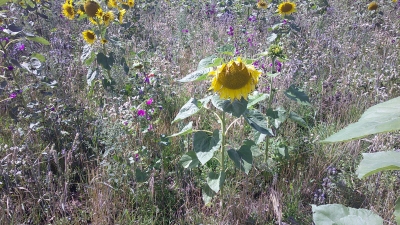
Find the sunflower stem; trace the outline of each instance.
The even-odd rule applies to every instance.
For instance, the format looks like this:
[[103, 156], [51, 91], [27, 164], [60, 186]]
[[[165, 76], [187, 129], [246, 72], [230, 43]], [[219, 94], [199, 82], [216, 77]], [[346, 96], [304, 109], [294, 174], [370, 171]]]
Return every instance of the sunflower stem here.
[[[271, 109], [272, 102], [274, 95], [275, 91], [273, 89], [273, 76], [271, 76], [270, 81], [270, 93], [268, 102], [267, 107], [267, 111], [270, 107]], [[268, 161], [269, 145], [269, 136], [267, 134], [266, 140], [265, 155], [265, 159], [266, 165]], [[276, 57], [273, 57], [272, 60], [272, 73], [275, 73], [275, 63]], [[269, 125], [269, 121], [268, 119], [268, 123]]]
[[[225, 154], [225, 150], [226, 136], [225, 132], [226, 128], [226, 115], [224, 111], [222, 114], [221, 125], [222, 135], [221, 146], [221, 172], [225, 172], [225, 159], [224, 161]], [[223, 197], [224, 199], [223, 184], [220, 190], [221, 192], [221, 208], [224, 209], [224, 204]]]

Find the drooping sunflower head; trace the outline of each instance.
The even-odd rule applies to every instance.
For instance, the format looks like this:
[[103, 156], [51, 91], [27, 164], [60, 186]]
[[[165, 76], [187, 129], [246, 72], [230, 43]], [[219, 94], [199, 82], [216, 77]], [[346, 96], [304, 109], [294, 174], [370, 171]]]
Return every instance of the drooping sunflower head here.
[[65, 17], [71, 20], [73, 20], [75, 16], [75, 11], [73, 6], [67, 2], [65, 2], [62, 6], [63, 11], [62, 12]]
[[105, 25], [107, 26], [111, 23], [110, 22], [114, 20], [114, 15], [112, 11], [108, 11], [107, 13], [104, 13], [102, 20], [103, 20]]
[[97, 2], [93, 1], [87, 1], [84, 6], [85, 13], [90, 17], [95, 17], [97, 12], [100, 8], [100, 6]]
[[240, 100], [242, 98], [247, 99], [248, 95], [253, 91], [258, 83], [258, 79], [261, 73], [260, 71], [256, 70], [253, 65], [248, 65], [242, 62], [241, 58], [238, 57], [236, 61], [231, 61], [216, 68], [216, 70], [210, 72], [209, 75], [213, 77], [210, 89], [219, 94], [221, 99], [230, 99], [232, 102], [236, 99]]
[[82, 32], [83, 37], [85, 41], [89, 44], [93, 44], [96, 39], [95, 33], [93, 31], [89, 30], [86, 30]]
[[268, 6], [267, 2], [266, 2], [263, 0], [259, 0], [257, 3], [257, 8], [266, 9]]
[[374, 1], [370, 3], [369, 2], [368, 9], [368, 10], [373, 11], [377, 9], [378, 8], [378, 4]]
[[281, 15], [289, 15], [295, 12], [296, 12], [296, 4], [294, 2], [286, 1], [287, 2], [282, 2], [282, 3], [278, 5], [278, 13]]

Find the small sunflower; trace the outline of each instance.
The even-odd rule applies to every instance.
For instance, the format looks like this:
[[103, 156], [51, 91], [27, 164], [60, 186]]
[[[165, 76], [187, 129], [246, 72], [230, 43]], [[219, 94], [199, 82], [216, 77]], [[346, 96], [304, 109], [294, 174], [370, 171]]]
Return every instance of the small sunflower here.
[[77, 12], [78, 15], [81, 16], [85, 14], [85, 12], [80, 9], [78, 9]]
[[114, 15], [112, 11], [108, 11], [107, 13], [104, 13], [102, 20], [103, 20], [105, 25], [107, 26], [111, 23], [110, 22], [114, 20]]
[[268, 4], [263, 0], [259, 0], [257, 3], [257, 8], [266, 9], [268, 6]]
[[127, 10], [123, 9], [119, 11], [118, 19], [120, 24], [122, 24], [124, 15], [125, 15], [126, 11]]
[[128, 0], [127, 4], [131, 9], [134, 5], [135, 1], [133, 0]]
[[82, 32], [83, 37], [85, 41], [89, 44], [93, 44], [96, 38], [95, 33], [93, 31], [89, 30], [86, 30]]
[[377, 9], [378, 8], [378, 4], [374, 1], [370, 3], [369, 2], [368, 9], [368, 10], [372, 11]]
[[392, 0], [392, 2], [397, 3], [399, 1], [397, 0]]
[[74, 8], [71, 3], [65, 2], [62, 6], [63, 10], [62, 12], [64, 16], [71, 20], [73, 20], [75, 16], [75, 12]]
[[253, 65], [247, 65], [243, 63], [240, 57], [235, 61], [231, 61], [224, 65], [218, 66], [216, 70], [210, 72], [209, 75], [213, 77], [210, 89], [219, 94], [221, 99], [230, 99], [232, 102], [236, 99], [240, 100], [242, 97], [246, 99], [250, 93], [254, 90], [258, 82], [258, 79], [261, 73], [260, 71], [256, 70]]
[[[96, 25], [98, 25], [98, 23], [93, 17], [89, 17], [89, 21], [93, 24]], [[100, 24], [101, 24], [101, 23], [100, 22]]]
[[100, 8], [99, 8], [96, 13], [96, 17], [100, 19], [103, 17], [104, 13], [104, 11]]
[[117, 3], [116, 0], [108, 0], [107, 5], [109, 8], [116, 8], [117, 7]]
[[100, 8], [100, 6], [97, 2], [93, 1], [87, 1], [84, 5], [84, 9], [86, 14], [90, 17], [95, 17], [97, 12]]
[[101, 43], [104, 44], [105, 44], [109, 41], [105, 39], [101, 39]]
[[292, 2], [288, 1], [284, 2], [282, 2], [282, 3], [278, 5], [278, 13], [281, 15], [289, 15], [293, 13], [294, 12], [296, 12], [296, 4]]

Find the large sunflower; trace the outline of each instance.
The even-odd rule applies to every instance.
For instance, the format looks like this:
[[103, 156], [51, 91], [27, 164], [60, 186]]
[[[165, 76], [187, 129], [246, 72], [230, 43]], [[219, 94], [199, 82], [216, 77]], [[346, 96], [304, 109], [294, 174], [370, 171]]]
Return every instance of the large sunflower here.
[[237, 61], [231, 61], [224, 65], [218, 66], [216, 70], [210, 72], [209, 75], [213, 77], [210, 89], [219, 94], [221, 99], [230, 99], [232, 102], [236, 99], [240, 100], [242, 98], [247, 99], [248, 95], [254, 90], [258, 82], [258, 79], [261, 73], [260, 71], [256, 70], [253, 65], [247, 65], [242, 62], [241, 58], [237, 58]]
[[93, 31], [89, 30], [86, 30], [82, 32], [83, 37], [86, 42], [90, 44], [93, 44], [96, 38], [95, 33]]
[[74, 8], [71, 3], [65, 2], [62, 6], [63, 11], [62, 12], [65, 17], [71, 20], [73, 20], [75, 16], [75, 12]]
[[86, 14], [90, 17], [95, 17], [97, 12], [100, 8], [100, 7], [99, 3], [98, 3], [94, 1], [87, 1], [84, 5], [84, 9]]
[[282, 2], [282, 3], [278, 5], [278, 13], [282, 15], [289, 15], [293, 13], [294, 12], [296, 12], [296, 4], [292, 2], [288, 1], [284, 2]]
[[368, 10], [372, 11], [377, 9], [378, 8], [378, 4], [374, 1], [370, 3], [369, 2], [368, 9]]
[[264, 0], [259, 0], [257, 3], [257, 8], [260, 8], [265, 9], [269, 6], [268, 5]]

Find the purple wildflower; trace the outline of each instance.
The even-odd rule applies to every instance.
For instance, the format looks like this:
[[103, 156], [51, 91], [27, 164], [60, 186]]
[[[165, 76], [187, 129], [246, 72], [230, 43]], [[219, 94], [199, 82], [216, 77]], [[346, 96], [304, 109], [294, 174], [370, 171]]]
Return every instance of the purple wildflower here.
[[278, 72], [281, 72], [282, 64], [279, 60], [277, 60], [275, 61], [276, 69]]
[[233, 36], [234, 34], [234, 29], [231, 25], [229, 28], [229, 31], [227, 33], [228, 35]]
[[12, 92], [9, 96], [9, 98], [13, 99], [17, 97], [17, 93], [16, 92]]
[[188, 29], [183, 29], [182, 32], [184, 33], [188, 33], [189, 32]]
[[16, 45], [16, 49], [20, 51], [24, 51], [25, 49], [25, 45], [22, 43], [17, 43]]
[[282, 22], [283, 24], [287, 24], [287, 20], [285, 18]]
[[9, 71], [12, 71], [14, 69], [12, 65], [10, 65], [7, 67]]
[[253, 22], [255, 22], [257, 20], [256, 16], [253, 15], [249, 17], [248, 20], [248, 21]]
[[139, 154], [136, 154], [135, 156], [135, 160], [136, 162], [140, 160]]
[[141, 109], [139, 109], [137, 113], [138, 116], [145, 116], [146, 114], [145, 110]]
[[259, 69], [260, 63], [258, 60], [256, 61], [255, 61], [251, 64], [257, 69]]
[[153, 99], [151, 97], [150, 99], [146, 101], [147, 106], [148, 105], [151, 105], [153, 101]]

